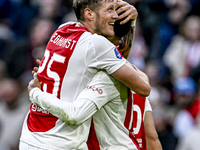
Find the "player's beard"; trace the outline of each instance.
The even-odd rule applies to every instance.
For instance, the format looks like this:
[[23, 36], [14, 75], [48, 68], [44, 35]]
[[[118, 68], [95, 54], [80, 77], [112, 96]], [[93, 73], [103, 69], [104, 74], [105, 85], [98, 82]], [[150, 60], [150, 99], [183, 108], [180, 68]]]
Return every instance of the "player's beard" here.
[[[102, 35], [101, 29], [101, 25], [100, 25], [98, 20], [96, 20], [95, 25], [95, 30], [94, 28], [95, 32], [96, 33]], [[97, 14], [97, 16], [98, 16], [98, 15]]]
[[[115, 35], [111, 35], [105, 32], [108, 30], [105, 30], [106, 27], [105, 24], [103, 26], [102, 23], [98, 20], [100, 19], [96, 19], [95, 24], [95, 30], [94, 28], [95, 33], [96, 33], [105, 37], [113, 36]], [[97, 18], [100, 18], [99, 14], [97, 12]], [[114, 29], [113, 32], [114, 34]], [[102, 32], [103, 30], [104, 32]]]

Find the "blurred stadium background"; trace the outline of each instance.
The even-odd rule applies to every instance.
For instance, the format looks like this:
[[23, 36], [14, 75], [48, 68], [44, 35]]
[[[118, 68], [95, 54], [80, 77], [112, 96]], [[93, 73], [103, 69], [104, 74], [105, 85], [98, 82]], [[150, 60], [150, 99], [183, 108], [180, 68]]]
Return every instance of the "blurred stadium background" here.
[[[138, 16], [135, 36], [131, 53], [127, 59], [135, 65], [149, 76], [152, 89], [149, 99], [152, 105], [155, 124], [163, 150], [198, 150], [200, 147], [200, 116], [199, 118], [200, 102], [200, 24], [200, 0], [126, 0], [138, 9]], [[34, 62], [36, 58], [41, 59], [43, 55], [46, 45], [51, 35], [59, 25], [67, 21], [77, 21], [72, 8], [72, 0], [0, 0], [0, 150], [18, 150], [18, 143], [23, 120], [28, 110], [30, 102], [29, 102], [26, 88], [28, 83], [32, 78], [31, 69], [38, 64]]]

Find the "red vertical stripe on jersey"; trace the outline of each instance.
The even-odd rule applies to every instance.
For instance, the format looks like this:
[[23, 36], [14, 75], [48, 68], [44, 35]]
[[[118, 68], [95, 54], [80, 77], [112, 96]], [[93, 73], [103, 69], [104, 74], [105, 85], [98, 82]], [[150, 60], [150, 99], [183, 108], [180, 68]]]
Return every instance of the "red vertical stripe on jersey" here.
[[94, 124], [92, 119], [90, 131], [87, 143], [88, 147], [89, 150], [100, 150], [100, 148], [98, 140], [96, 134]]
[[[132, 95], [131, 94], [127, 94], [130, 96], [128, 96], [127, 107], [126, 115], [124, 123], [124, 126], [128, 129], [129, 129], [130, 117], [131, 117], [132, 109]], [[130, 91], [129, 89], [128, 91]]]
[[134, 134], [135, 139], [141, 141], [139, 142], [138, 143], [141, 148], [141, 150], [146, 150], [146, 140], [145, 131], [143, 117], [144, 117], [145, 105], [146, 97], [144, 97], [140, 96], [135, 93], [131, 92], [133, 96], [133, 104], [138, 106], [140, 108], [141, 112], [141, 118], [134, 119], [134, 121], [135, 123], [133, 124], [137, 124], [138, 119], [141, 119], [141, 124], [139, 132], [136, 134]]

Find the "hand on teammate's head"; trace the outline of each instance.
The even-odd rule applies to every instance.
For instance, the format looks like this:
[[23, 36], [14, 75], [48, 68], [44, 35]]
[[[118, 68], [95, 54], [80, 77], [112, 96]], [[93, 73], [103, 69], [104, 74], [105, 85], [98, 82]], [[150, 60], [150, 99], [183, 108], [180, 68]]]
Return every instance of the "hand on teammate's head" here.
[[132, 21], [136, 21], [138, 14], [138, 13], [135, 7], [126, 2], [117, 0], [119, 1], [116, 4], [116, 10], [118, 15], [119, 15], [118, 19], [115, 23], [114, 28], [115, 36], [121, 38], [119, 45], [119, 49], [123, 54], [126, 57], [128, 57], [128, 55], [132, 46], [133, 38], [134, 30], [133, 32], [132, 25]]
[[118, 16], [117, 20], [121, 20], [120, 23], [120, 24], [124, 24], [131, 20], [136, 20], [138, 15], [138, 13], [135, 7], [124, 1], [118, 1], [116, 4], [116, 11], [118, 15]]

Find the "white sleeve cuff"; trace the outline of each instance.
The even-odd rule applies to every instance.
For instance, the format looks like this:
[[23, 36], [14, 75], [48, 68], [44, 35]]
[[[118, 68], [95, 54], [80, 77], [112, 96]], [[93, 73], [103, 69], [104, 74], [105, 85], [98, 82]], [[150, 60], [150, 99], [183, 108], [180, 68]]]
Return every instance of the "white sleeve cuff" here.
[[29, 97], [32, 103], [33, 102], [34, 103], [36, 101], [33, 101], [37, 99], [34, 97], [36, 97], [34, 93], [37, 92], [37, 93], [42, 92], [40, 88], [36, 87], [32, 89], [29, 93]]

